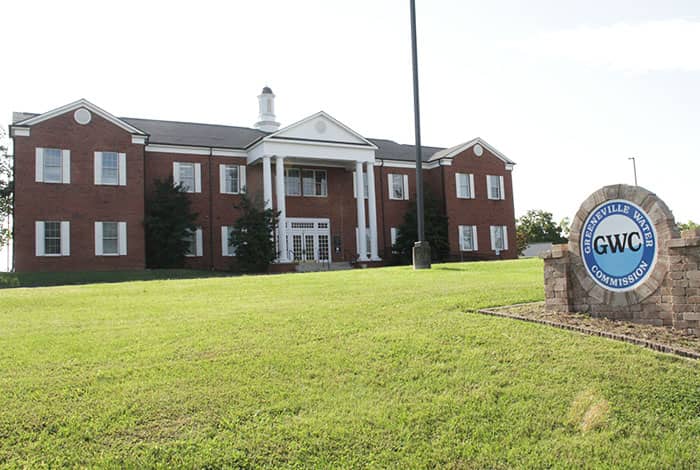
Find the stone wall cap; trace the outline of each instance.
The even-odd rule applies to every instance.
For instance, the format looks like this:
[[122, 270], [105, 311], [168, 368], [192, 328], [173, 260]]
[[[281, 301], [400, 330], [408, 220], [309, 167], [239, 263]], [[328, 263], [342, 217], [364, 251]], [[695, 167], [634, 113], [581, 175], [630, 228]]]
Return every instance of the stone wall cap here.
[[700, 228], [693, 228], [695, 229], [682, 230], [681, 233], [681, 238], [686, 239], [700, 238]]
[[690, 238], [672, 239], [668, 241], [668, 248], [677, 248], [696, 247], [700, 246], [700, 237], [695, 238]]

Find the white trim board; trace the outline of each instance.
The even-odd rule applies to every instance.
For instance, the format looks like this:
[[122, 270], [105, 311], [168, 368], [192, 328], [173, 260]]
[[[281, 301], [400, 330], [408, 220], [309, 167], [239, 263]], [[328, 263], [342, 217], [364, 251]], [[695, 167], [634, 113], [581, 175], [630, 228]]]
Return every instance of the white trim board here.
[[[487, 149], [506, 164], [511, 166], [516, 164], [515, 163], [494, 147], [479, 137], [476, 138], [464, 143], [437, 152], [431, 157], [429, 161], [433, 161], [445, 158], [453, 158], [460, 153], [478, 144]], [[474, 158], [484, 158], [475, 156]]]

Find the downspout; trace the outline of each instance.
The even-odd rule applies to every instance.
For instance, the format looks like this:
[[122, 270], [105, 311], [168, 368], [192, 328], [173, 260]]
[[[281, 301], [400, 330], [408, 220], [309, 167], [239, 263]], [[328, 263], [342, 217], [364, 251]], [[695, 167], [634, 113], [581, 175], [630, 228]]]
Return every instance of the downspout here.
[[[387, 256], [386, 249], [386, 243], [387, 239], [386, 226], [384, 206], [384, 184], [383, 184], [385, 180], [384, 176], [384, 160], [379, 160], [381, 161], [379, 174], [380, 184], [379, 199], [381, 203], [382, 228], [383, 240], [384, 244], [383, 249], [384, 253], [384, 259], [386, 260], [388, 255], [391, 255], [391, 248]], [[389, 240], [391, 240], [390, 232], [389, 234]]]
[[[11, 267], [8, 262], [8, 270], [15, 273], [15, 256], [16, 252], [15, 235], [15, 221], [16, 189], [16, 180], [15, 176], [16, 160], [16, 144], [14, 135], [12, 135], [12, 176], [12, 205], [11, 224], [12, 248], [11, 252], [12, 260]], [[12, 130], [10, 126], [10, 134], [12, 134]]]
[[212, 174], [212, 168], [213, 148], [210, 148], [209, 163], [209, 206], [209, 250], [210, 266], [210, 270], [214, 271], [214, 255], [213, 232], [213, 226], [214, 222], [213, 217], [213, 207]]

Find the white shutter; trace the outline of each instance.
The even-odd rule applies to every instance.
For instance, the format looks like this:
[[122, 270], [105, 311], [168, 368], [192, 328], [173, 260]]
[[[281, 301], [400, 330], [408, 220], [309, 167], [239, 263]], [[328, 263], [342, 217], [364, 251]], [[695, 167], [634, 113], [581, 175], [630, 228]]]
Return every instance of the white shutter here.
[[502, 226], [503, 244], [504, 250], [508, 250], [508, 241], [507, 230], [507, 226]]
[[471, 226], [472, 232], [473, 245], [473, 249], [474, 251], [478, 251], [478, 247], [477, 230], [477, 226], [473, 225], [475, 226]]
[[353, 190], [353, 196], [356, 200], [357, 196], [357, 184], [356, 171], [354, 171], [352, 172]]
[[127, 255], [127, 222], [118, 222], [118, 253], [123, 256]]
[[505, 198], [505, 191], [504, 180], [503, 176], [499, 176], [500, 190], [500, 195], [501, 195], [500, 199], [504, 200]]
[[490, 182], [490, 175], [486, 175], [487, 194], [488, 199], [492, 199], [493, 198], [491, 185]]
[[173, 162], [173, 182], [175, 186], [179, 185], [180, 181], [180, 175], [179, 166], [180, 166], [179, 162]]
[[70, 221], [61, 221], [60, 224], [61, 248], [61, 256], [70, 256]]
[[200, 257], [203, 256], [203, 243], [202, 230], [201, 228], [197, 228], [195, 232], [196, 256]]
[[219, 165], [220, 189], [220, 193], [223, 194], [227, 193], [226, 182], [226, 165], [222, 164]]
[[467, 196], [473, 199], [476, 197], [475, 193], [474, 180], [474, 176], [473, 174], [469, 174], [469, 184], [470, 194]]
[[196, 163], [195, 162], [194, 167], [195, 186], [194, 191], [196, 193], [201, 193], [201, 165], [200, 163]]
[[119, 186], [126, 186], [127, 184], [126, 153], [118, 153], [119, 160]]
[[95, 228], [94, 226], [95, 236], [95, 256], [103, 256], [103, 231], [102, 222], [95, 222]]
[[246, 175], [246, 165], [240, 165], [239, 168], [239, 192], [241, 193], [245, 193], [246, 191], [247, 184]]
[[71, 180], [70, 175], [70, 150], [62, 150], [62, 175], [64, 184], [69, 184]]
[[230, 256], [229, 253], [228, 246], [229, 248], [228, 237], [228, 227], [226, 226], [222, 226], [221, 229], [221, 240], [222, 256]]
[[94, 154], [94, 185], [102, 185], [101, 175], [102, 177], [102, 152], [97, 152], [97, 150]]
[[458, 198], [462, 198], [465, 196], [460, 193], [460, 178], [461, 174], [459, 173], [455, 173], [456, 194], [456, 197]]
[[397, 199], [394, 197], [393, 186], [393, 174], [389, 174], [387, 175], [388, 179], [388, 186], [387, 184], [388, 189], [389, 199]]
[[392, 248], [396, 243], [396, 241], [398, 232], [397, 228], [393, 227], [391, 227], [390, 232], [390, 237]]
[[464, 240], [464, 236], [463, 232], [465, 227], [461, 225], [458, 226], [458, 227], [459, 247], [460, 251], [465, 251]]
[[496, 227], [494, 226], [490, 226], [490, 236], [491, 246], [491, 250], [495, 251], [496, 249], [496, 239], [495, 235]]
[[[43, 150], [44, 149], [37, 147], [35, 151], [35, 182], [43, 182]], [[43, 221], [42, 226], [43, 228]]]
[[45, 246], [44, 225], [44, 221], [35, 221], [35, 252], [36, 256], [45, 256]]
[[408, 179], [408, 175], [403, 175], [403, 182], [404, 196], [404, 200], [409, 200], [409, 192]]

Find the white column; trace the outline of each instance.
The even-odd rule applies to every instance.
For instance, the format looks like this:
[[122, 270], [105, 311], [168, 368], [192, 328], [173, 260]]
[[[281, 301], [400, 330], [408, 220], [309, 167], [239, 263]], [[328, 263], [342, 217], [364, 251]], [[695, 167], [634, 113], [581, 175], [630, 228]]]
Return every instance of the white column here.
[[358, 239], [358, 259], [361, 261], [367, 261], [366, 232], [365, 206], [363, 172], [363, 163], [357, 160], [355, 174], [356, 178], [357, 198], [357, 217]]
[[265, 209], [272, 209], [272, 190], [271, 167], [271, 161], [270, 156], [263, 156], [263, 189], [264, 205]]
[[276, 186], [275, 186], [277, 201], [277, 209], [279, 212], [278, 225], [279, 249], [280, 253], [279, 260], [281, 262], [288, 262], [286, 215], [286, 193], [284, 177], [284, 157], [278, 155], [275, 159], [276, 173]]
[[380, 261], [381, 259], [378, 254], [377, 222], [375, 185], [374, 168], [374, 162], [368, 162], [367, 165], [368, 193], [368, 199], [370, 239], [370, 256], [372, 261]]

